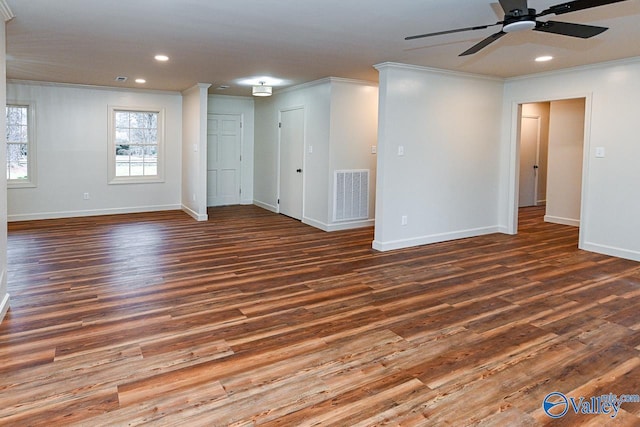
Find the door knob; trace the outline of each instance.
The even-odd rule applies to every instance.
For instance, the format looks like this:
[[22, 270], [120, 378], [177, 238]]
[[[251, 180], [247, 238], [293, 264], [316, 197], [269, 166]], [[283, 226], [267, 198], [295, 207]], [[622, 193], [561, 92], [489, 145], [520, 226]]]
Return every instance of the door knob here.
[[302, 173], [302, 169], [296, 169], [297, 174], [298, 173]]

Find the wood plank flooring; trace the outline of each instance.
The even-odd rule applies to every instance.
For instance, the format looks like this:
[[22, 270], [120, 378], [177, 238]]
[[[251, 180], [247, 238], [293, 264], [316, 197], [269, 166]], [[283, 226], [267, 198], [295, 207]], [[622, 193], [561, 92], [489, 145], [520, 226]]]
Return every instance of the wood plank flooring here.
[[371, 250], [372, 229], [326, 233], [252, 206], [211, 209], [209, 222], [197, 223], [181, 212], [174, 212], [10, 223], [8, 256], [11, 309], [0, 327], [0, 425], [75, 425], [98, 426], [134, 425], [243, 426], [370, 426], [374, 425], [433, 426], [640, 425], [640, 403], [624, 403], [617, 416], [568, 414], [555, 422], [542, 411], [542, 400], [554, 390], [573, 397], [640, 393], [640, 264], [577, 250], [577, 228], [543, 223], [540, 208], [523, 209], [518, 237], [499, 234], [383, 253]]

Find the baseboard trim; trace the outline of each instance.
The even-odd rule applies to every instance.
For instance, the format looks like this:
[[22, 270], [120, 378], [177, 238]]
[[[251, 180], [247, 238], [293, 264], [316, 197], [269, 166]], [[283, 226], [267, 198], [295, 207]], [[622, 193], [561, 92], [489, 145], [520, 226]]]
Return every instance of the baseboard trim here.
[[29, 214], [9, 214], [7, 220], [9, 222], [39, 220], [80, 217], [96, 216], [122, 214], [152, 212], [174, 210], [181, 210], [181, 205], [159, 205], [155, 206], [149, 206], [133, 207], [117, 208], [88, 210], [68, 211], [52, 212], [48, 212]]
[[497, 228], [497, 232], [504, 234], [513, 235], [517, 234], [512, 232], [511, 232], [508, 226], [498, 226]]
[[479, 236], [496, 233], [501, 233], [503, 228], [498, 226], [493, 226], [489, 227], [485, 227], [430, 235], [406, 239], [397, 240], [385, 242], [374, 240], [372, 245], [373, 249], [380, 251], [387, 251], [400, 249], [447, 241]]
[[354, 229], [374, 226], [375, 221], [374, 219], [355, 221], [350, 221], [339, 223], [328, 224], [306, 217], [302, 219], [302, 223], [309, 225], [327, 232], [331, 232]]
[[544, 221], [546, 222], [558, 224], [571, 226], [578, 227], [580, 226], [580, 220], [573, 219], [569, 218], [558, 217], [554, 216], [546, 215], [544, 217]]
[[199, 214], [190, 208], [182, 204], [181, 209], [181, 210], [188, 214], [190, 216], [197, 221], [207, 221], [208, 219], [208, 214], [204, 214], [204, 215]]
[[630, 260], [640, 262], [640, 252], [621, 248], [598, 244], [590, 242], [586, 242], [585, 244], [580, 247], [580, 249], [601, 254]]
[[0, 325], [9, 309], [10, 296], [7, 292], [3, 298], [1, 303], [0, 304]]
[[255, 205], [266, 210], [270, 211], [274, 213], [279, 213], [278, 210], [277, 206], [271, 205], [270, 204], [255, 200], [253, 202], [254, 206]]

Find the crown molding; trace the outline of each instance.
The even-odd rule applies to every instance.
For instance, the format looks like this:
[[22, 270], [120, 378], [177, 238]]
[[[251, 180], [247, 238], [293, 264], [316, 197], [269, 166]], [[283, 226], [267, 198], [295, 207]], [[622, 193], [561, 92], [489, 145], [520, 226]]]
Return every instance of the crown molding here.
[[424, 72], [428, 73], [459, 77], [468, 78], [498, 82], [505, 82], [504, 78], [479, 74], [469, 73], [458, 71], [429, 67], [407, 64], [391, 62], [378, 63], [373, 67], [379, 71], [387, 69], [400, 69]]
[[3, 19], [5, 22], [9, 21], [15, 17], [15, 16], [9, 6], [6, 2], [6, 0], [0, 0], [0, 15]]
[[152, 89], [134, 88], [123, 87], [105, 86], [68, 83], [30, 80], [10, 79], [6, 79], [7, 84], [36, 86], [55, 87], [78, 89], [97, 90], [120, 92], [129, 92], [151, 94], [180, 95], [180, 91], [172, 91]]
[[336, 77], [327, 77], [317, 80], [308, 82], [278, 90], [274, 90], [274, 95], [281, 94], [308, 88], [320, 85], [334, 83], [344, 83], [378, 87], [378, 83], [377, 82], [361, 80], [344, 78]]
[[378, 87], [378, 82], [372, 81], [363, 80], [346, 78], [336, 77], [328, 77], [329, 81], [333, 83], [343, 83], [368, 86], [373, 86]]
[[182, 91], [181, 92], [182, 95], [185, 95], [195, 91], [199, 91], [204, 90], [208, 92], [208, 90], [211, 86], [211, 84], [207, 83], [196, 83], [195, 85]]
[[525, 75], [512, 77], [506, 79], [506, 82], [514, 82], [533, 79], [537, 78], [541, 78], [579, 72], [602, 69], [618, 66], [633, 65], [640, 64], [640, 57], [631, 57], [622, 59], [607, 61], [584, 65], [572, 67]]
[[254, 101], [254, 97], [250, 96], [232, 95], [227, 95], [214, 93], [210, 93], [208, 94], [209, 98], [217, 98], [233, 100], [246, 101]]

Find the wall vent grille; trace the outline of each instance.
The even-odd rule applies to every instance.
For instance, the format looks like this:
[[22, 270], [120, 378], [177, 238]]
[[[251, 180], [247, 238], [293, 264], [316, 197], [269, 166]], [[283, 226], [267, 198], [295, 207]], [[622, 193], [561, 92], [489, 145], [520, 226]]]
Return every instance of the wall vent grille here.
[[335, 171], [334, 186], [334, 200], [333, 221], [339, 221], [368, 219], [369, 213], [369, 170], [339, 170]]

